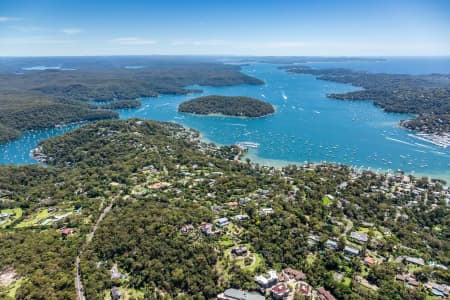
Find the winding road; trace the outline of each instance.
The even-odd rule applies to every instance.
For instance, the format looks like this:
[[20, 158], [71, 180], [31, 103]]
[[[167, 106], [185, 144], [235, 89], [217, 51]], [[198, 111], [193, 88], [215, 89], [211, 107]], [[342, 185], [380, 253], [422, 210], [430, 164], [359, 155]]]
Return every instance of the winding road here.
[[77, 299], [80, 300], [85, 300], [84, 294], [84, 290], [81, 279], [80, 270], [80, 260], [79, 256], [77, 256], [76, 261], [76, 272], [75, 281], [75, 285], [77, 292]]
[[77, 294], [77, 300], [85, 300], [84, 291], [80, 270], [80, 257], [82, 254], [85, 248], [89, 245], [92, 240], [99, 225], [107, 214], [109, 213], [116, 199], [114, 197], [110, 204], [106, 207], [100, 215], [95, 224], [92, 230], [89, 234], [86, 240], [82, 246], [82, 248], [79, 254], [76, 259], [76, 267], [75, 282], [75, 286]]

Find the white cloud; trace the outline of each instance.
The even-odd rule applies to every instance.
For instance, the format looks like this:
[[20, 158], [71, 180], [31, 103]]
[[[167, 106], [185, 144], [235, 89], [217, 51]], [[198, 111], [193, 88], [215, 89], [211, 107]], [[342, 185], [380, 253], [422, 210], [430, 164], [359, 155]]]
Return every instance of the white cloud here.
[[169, 45], [174, 46], [178, 46], [187, 45], [189, 42], [185, 40], [174, 40], [170, 42]]
[[64, 28], [66, 29], [62, 29], [61, 32], [65, 34], [70, 35], [80, 34], [82, 31], [81, 29], [77, 28]]
[[202, 40], [198, 41], [195, 41], [191, 43], [195, 46], [222, 46], [229, 45], [230, 43], [226, 41], [222, 40]]
[[224, 40], [215, 39], [212, 39], [208, 40], [174, 40], [169, 43], [172, 46], [213, 46], [211, 47], [217, 46], [221, 46], [232, 45], [232, 43]]
[[39, 31], [43, 31], [44, 29], [40, 27], [32, 26], [9, 26], [9, 28], [20, 32], [27, 33], [35, 32]]
[[69, 44], [74, 42], [71, 40], [67, 40], [57, 39], [46, 37], [21, 37], [19, 38], [0, 38], [0, 43], [4, 45], [29, 45], [50, 44]]
[[25, 26], [16, 25], [7, 27], [13, 30], [25, 33], [31, 33], [40, 31], [44, 31], [50, 33], [63, 33], [69, 35], [74, 35], [79, 34], [84, 31], [78, 28], [65, 28], [61, 30], [54, 30], [52, 29], [35, 26]]
[[257, 42], [241, 43], [237, 43], [234, 45], [240, 48], [244, 48], [251, 49], [251, 48], [258, 49], [274, 49], [295, 48], [299, 48], [307, 46], [308, 44], [303, 42], [297, 41], [285, 41], [281, 42]]
[[290, 41], [292, 42], [277, 42], [267, 43], [263, 44], [263, 47], [270, 48], [294, 48], [303, 47], [307, 45], [306, 43], [302, 42], [294, 41]]
[[228, 46], [233, 48], [248, 49], [274, 49], [295, 48], [299, 48], [304, 47], [309, 45], [303, 42], [298, 41], [264, 42], [244, 42], [228, 41], [217, 39], [212, 39], [210, 40], [175, 40], [170, 42], [170, 46], [186, 46], [207, 47]]
[[153, 45], [158, 43], [158, 42], [154, 40], [141, 38], [137, 37], [122, 37], [120, 38], [116, 38], [111, 40], [111, 42], [121, 45]]
[[21, 18], [14, 17], [0, 16], [0, 17], [0, 22], [6, 22], [19, 21], [23, 19]]

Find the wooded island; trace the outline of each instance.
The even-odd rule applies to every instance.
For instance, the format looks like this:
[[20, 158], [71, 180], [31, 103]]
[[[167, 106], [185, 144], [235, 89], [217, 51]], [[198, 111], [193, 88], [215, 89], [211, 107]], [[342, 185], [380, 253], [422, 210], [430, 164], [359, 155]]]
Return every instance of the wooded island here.
[[205, 96], [197, 98], [181, 103], [178, 108], [178, 111], [182, 112], [205, 115], [217, 114], [221, 114], [229, 116], [254, 117], [260, 117], [275, 113], [273, 106], [269, 103], [258, 100], [253, 98], [240, 96], [226, 96], [212, 95], [210, 96]]

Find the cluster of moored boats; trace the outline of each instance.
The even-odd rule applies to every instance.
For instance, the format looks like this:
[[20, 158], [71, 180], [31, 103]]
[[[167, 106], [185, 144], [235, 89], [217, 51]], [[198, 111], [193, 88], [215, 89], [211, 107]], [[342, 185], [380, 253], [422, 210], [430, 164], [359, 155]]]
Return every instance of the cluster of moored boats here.
[[413, 137], [422, 141], [428, 142], [441, 147], [445, 148], [450, 147], [450, 135], [449, 133], [441, 134], [443, 135], [435, 134], [418, 133], [416, 134], [407, 134], [411, 137]]

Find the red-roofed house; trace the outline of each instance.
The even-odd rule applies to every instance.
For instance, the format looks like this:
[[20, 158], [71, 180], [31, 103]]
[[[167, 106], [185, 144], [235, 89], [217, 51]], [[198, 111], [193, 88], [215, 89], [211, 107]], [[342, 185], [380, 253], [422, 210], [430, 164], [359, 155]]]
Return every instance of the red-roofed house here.
[[302, 272], [294, 269], [289, 268], [285, 268], [282, 273], [285, 277], [286, 282], [287, 281], [291, 279], [293, 279], [297, 281], [301, 281], [306, 279], [306, 275]]
[[364, 264], [367, 264], [365, 265], [370, 266], [377, 263], [377, 262], [374, 258], [367, 256], [364, 259]]
[[280, 300], [287, 297], [289, 294], [289, 290], [285, 283], [279, 283], [272, 287], [271, 291], [272, 299], [279, 300]]
[[302, 296], [307, 298], [311, 296], [312, 292], [312, 288], [308, 283], [301, 281], [298, 285], [298, 294], [300, 294]]
[[61, 234], [64, 238], [65, 237], [71, 234], [72, 233], [72, 229], [68, 228], [64, 228], [61, 232]]

